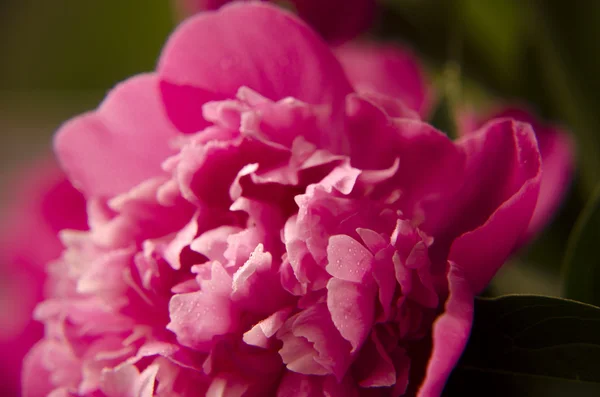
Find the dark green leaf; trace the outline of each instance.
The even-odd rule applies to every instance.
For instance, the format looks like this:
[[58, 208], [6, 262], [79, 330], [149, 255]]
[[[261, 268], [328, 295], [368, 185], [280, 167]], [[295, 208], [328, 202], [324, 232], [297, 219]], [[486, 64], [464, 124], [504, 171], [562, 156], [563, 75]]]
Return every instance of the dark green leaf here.
[[600, 306], [600, 257], [599, 253], [600, 235], [600, 187], [598, 187], [581, 214], [570, 237], [564, 263], [564, 292], [566, 297], [572, 299]]
[[600, 396], [600, 308], [564, 299], [536, 296], [515, 295], [492, 299], [477, 298], [473, 329], [468, 345], [459, 363], [452, 374], [444, 393], [448, 397], [469, 395], [478, 396], [546, 397], [561, 396]]

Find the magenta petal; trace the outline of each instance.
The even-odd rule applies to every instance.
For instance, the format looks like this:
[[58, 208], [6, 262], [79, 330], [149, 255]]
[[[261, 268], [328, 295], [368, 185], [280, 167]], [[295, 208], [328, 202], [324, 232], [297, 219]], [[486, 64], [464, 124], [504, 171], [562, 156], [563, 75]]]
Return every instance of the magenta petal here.
[[528, 230], [520, 243], [525, 243], [542, 229], [550, 220], [565, 195], [575, 167], [575, 145], [569, 134], [558, 127], [544, 124], [537, 119], [532, 112], [525, 108], [509, 106], [496, 111], [492, 115], [481, 118], [472, 111], [461, 112], [459, 121], [462, 135], [474, 134], [486, 121], [496, 118], [510, 118], [530, 124], [535, 132], [542, 158], [543, 169], [539, 197]]
[[433, 328], [433, 347], [426, 373], [425, 379], [418, 393], [418, 397], [440, 396], [451, 372], [461, 356], [468, 340], [473, 320], [473, 303], [474, 295], [469, 282], [460, 269], [451, 263], [450, 271], [448, 275], [450, 294], [445, 307], [445, 311], [435, 322]]
[[161, 174], [161, 162], [174, 151], [169, 144], [170, 140], [179, 134], [167, 118], [158, 89], [158, 81], [155, 75], [148, 74], [135, 77], [115, 87], [96, 111], [75, 118], [63, 125], [55, 137], [55, 148], [61, 163], [74, 184], [88, 196], [112, 196], [125, 192], [147, 179]]
[[400, 99], [411, 109], [417, 112], [423, 117], [427, 115], [431, 106], [431, 89], [417, 58], [412, 53], [405, 49], [394, 45], [385, 45], [367, 42], [354, 42], [336, 48], [335, 52], [353, 86], [359, 93], [376, 92]]
[[[201, 13], [184, 22], [172, 35], [165, 48], [159, 63], [158, 72], [163, 81], [180, 86], [189, 86], [227, 97], [233, 98], [240, 87], [245, 86], [273, 100], [293, 97], [311, 104], [332, 104], [334, 109], [342, 109], [345, 95], [352, 91], [341, 67], [325, 43], [303, 23], [290, 14], [283, 12], [275, 6], [253, 3], [244, 5], [235, 4], [224, 7], [218, 11]], [[273, 37], [285, 38], [285, 40], [274, 42]]]
[[[482, 225], [462, 235], [452, 244], [448, 258], [462, 270], [471, 283], [473, 291], [478, 293], [485, 287], [501, 265], [514, 249], [526, 231], [537, 202], [541, 178], [541, 161], [535, 137], [532, 130], [528, 125], [508, 120], [490, 123], [484, 133], [465, 140], [461, 143], [469, 155], [470, 164], [469, 168], [478, 174], [470, 180], [471, 204], [462, 209], [472, 215], [473, 222], [490, 210], [485, 206], [476, 204], [479, 196], [484, 193], [489, 204], [498, 203], [496, 208]], [[512, 161], [507, 165], [513, 169], [508, 175], [506, 161], [501, 168], [493, 159], [496, 155]], [[464, 197], [469, 197], [468, 190]]]

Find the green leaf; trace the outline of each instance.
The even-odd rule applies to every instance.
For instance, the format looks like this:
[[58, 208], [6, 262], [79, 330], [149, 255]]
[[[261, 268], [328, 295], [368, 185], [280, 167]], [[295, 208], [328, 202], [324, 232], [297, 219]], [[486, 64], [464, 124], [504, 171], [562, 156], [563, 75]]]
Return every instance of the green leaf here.
[[569, 239], [563, 267], [564, 273], [564, 297], [600, 306], [600, 209], [600, 185], [590, 199], [578, 219]]
[[443, 395], [448, 397], [469, 395], [490, 397], [495, 396], [529, 397], [536, 396], [552, 397], [557, 396], [600, 396], [600, 308], [569, 300], [539, 296], [514, 295], [493, 299], [478, 298], [476, 302], [474, 323], [470, 339], [463, 356], [451, 376]]

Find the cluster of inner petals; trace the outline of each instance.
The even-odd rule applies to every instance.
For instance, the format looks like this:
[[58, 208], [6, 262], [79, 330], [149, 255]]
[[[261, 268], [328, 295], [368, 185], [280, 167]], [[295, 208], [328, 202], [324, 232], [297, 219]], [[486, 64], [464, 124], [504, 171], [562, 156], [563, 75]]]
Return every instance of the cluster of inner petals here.
[[[105, 202], [98, 200], [89, 202], [90, 232], [62, 232], [67, 251], [50, 266], [52, 297], [37, 308], [36, 317], [46, 323], [47, 337], [38, 349], [57, 389], [88, 395], [124, 395], [129, 391], [159, 395], [172, 392], [214, 395], [296, 395], [294, 391], [314, 388], [332, 395], [351, 395], [369, 387], [398, 397], [406, 392], [411, 369], [410, 352], [415, 341], [425, 338], [445, 296], [437, 290], [428, 250], [434, 240], [419, 230], [414, 219], [408, 219], [393, 205], [402, 192], [377, 188], [401, 171], [397, 161], [380, 171], [355, 169], [342, 141], [322, 131], [321, 117], [331, 117], [327, 110], [292, 99], [273, 102], [244, 87], [235, 100], [206, 103], [202, 112], [213, 125], [172, 143], [180, 151], [162, 164], [165, 173]], [[302, 136], [285, 130], [303, 128]]]

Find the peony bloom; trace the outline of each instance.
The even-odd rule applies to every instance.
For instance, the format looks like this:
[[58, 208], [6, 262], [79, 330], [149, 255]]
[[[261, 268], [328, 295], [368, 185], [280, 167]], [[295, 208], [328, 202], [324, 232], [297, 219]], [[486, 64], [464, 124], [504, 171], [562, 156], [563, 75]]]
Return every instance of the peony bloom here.
[[[297, 11], [298, 15], [313, 27], [323, 38], [332, 43], [340, 43], [352, 39], [368, 29], [375, 18], [376, 0], [296, 0], [280, 1], [270, 0], [274, 3], [287, 3]], [[205, 10], [214, 10], [234, 0], [177, 0], [181, 8], [185, 14], [191, 14]]]
[[489, 122], [476, 132], [453, 143], [399, 100], [377, 92], [355, 92], [336, 57], [318, 35], [293, 16], [274, 7], [255, 3], [233, 5], [195, 16], [181, 25], [167, 42], [155, 72], [130, 79], [113, 89], [97, 110], [68, 121], [57, 134], [54, 146], [68, 175], [87, 197], [90, 231], [61, 231], [66, 250], [49, 268], [53, 295], [37, 307], [34, 316], [45, 324], [45, 338], [30, 351], [23, 373], [24, 395], [135, 396], [439, 396], [468, 339], [472, 319], [473, 301], [512, 251], [528, 225], [536, 203], [540, 180], [540, 158], [534, 134], [529, 124], [507, 119]]
[[35, 307], [44, 297], [45, 264], [49, 261], [58, 258], [62, 250], [62, 245], [57, 236], [58, 231], [65, 228], [82, 230], [86, 228], [85, 203], [82, 195], [72, 187], [53, 159], [47, 158], [35, 163], [23, 172], [18, 173], [9, 187], [12, 193], [12, 198], [3, 209], [4, 213], [0, 231], [0, 273], [2, 277], [2, 286], [0, 293], [3, 314], [0, 320], [0, 346], [3, 352], [0, 362], [1, 368], [0, 389], [3, 395], [17, 395], [22, 361], [26, 353], [43, 335], [43, 326], [32, 320], [32, 314]]
[[569, 134], [557, 126], [544, 124], [529, 111], [522, 107], [513, 106], [498, 109], [484, 117], [477, 115], [472, 111], [466, 111], [461, 114], [459, 120], [461, 134], [466, 135], [474, 132], [489, 120], [501, 118], [509, 118], [531, 124], [536, 134], [543, 163], [543, 171], [538, 202], [526, 234], [523, 240], [528, 240], [542, 230], [549, 222], [565, 195], [572, 176], [575, 165], [575, 145]]
[[[407, 107], [419, 113], [424, 118], [428, 118], [433, 100], [433, 90], [423, 73], [417, 58], [404, 48], [394, 45], [384, 45], [366, 42], [344, 44], [334, 50], [355, 90], [362, 93], [379, 92], [402, 100]], [[519, 107], [506, 107], [484, 115], [479, 115], [471, 110], [462, 112], [459, 116], [459, 133], [464, 136], [475, 132], [492, 119], [509, 118], [530, 124], [535, 131], [543, 161], [543, 174], [538, 202], [527, 232], [521, 243], [527, 242], [545, 227], [563, 199], [572, 176], [575, 162], [574, 143], [567, 132], [556, 126], [544, 124], [529, 111]]]

